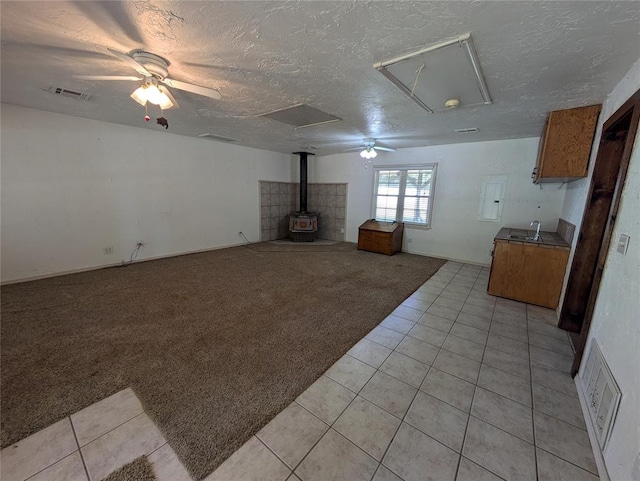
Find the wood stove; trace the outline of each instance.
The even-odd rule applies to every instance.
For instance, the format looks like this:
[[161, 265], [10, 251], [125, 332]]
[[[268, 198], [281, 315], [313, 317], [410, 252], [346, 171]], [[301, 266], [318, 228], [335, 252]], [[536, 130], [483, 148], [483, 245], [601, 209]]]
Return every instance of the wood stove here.
[[313, 155], [306, 152], [298, 152], [294, 154], [300, 155], [300, 211], [292, 212], [289, 217], [289, 229], [292, 241], [297, 242], [312, 242], [318, 229], [318, 221], [319, 213], [315, 212], [307, 212], [307, 155]]

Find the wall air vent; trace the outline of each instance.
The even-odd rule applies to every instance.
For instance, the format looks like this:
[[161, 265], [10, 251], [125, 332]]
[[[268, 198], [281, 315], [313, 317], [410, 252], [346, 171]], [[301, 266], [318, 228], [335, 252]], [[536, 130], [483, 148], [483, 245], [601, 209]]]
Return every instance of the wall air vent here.
[[455, 129], [455, 132], [459, 134], [463, 134], [474, 133], [478, 132], [478, 128], [474, 128], [467, 128]]
[[198, 135], [198, 138], [209, 140], [224, 142], [238, 142], [241, 140], [239, 139], [231, 138], [217, 135], [209, 133], [205, 133], [205, 134]]
[[621, 392], [607, 364], [595, 339], [591, 343], [587, 361], [580, 377], [580, 385], [586, 399], [589, 416], [596, 433], [600, 446], [604, 450], [614, 423], [621, 397]]
[[294, 106], [263, 114], [260, 116], [298, 127], [306, 127], [334, 122], [342, 120], [340, 118], [305, 104], [299, 104]]
[[55, 95], [60, 95], [66, 97], [71, 98], [82, 101], [89, 101], [94, 97], [87, 93], [80, 92], [72, 90], [59, 87], [50, 87], [49, 92]]

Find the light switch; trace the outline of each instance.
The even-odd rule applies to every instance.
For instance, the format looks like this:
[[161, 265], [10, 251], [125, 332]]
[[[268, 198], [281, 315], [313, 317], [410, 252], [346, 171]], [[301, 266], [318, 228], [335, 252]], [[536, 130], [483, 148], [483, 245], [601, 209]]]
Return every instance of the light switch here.
[[629, 241], [631, 237], [625, 234], [621, 234], [618, 242], [617, 249], [618, 252], [624, 255], [626, 255], [627, 250]]

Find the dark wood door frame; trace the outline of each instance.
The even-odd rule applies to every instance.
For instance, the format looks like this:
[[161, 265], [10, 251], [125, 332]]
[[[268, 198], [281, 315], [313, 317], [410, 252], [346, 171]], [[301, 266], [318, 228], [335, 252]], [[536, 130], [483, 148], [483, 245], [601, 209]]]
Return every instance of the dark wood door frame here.
[[588, 336], [600, 284], [610, 244], [616, 217], [640, 118], [640, 89], [612, 115], [604, 124], [579, 235], [560, 318], [559, 327], [574, 332], [579, 332], [580, 336], [575, 346], [576, 352], [572, 369], [572, 376], [578, 371]]
[[606, 238], [606, 226], [610, 216], [619, 175], [630, 123], [630, 117], [628, 113], [619, 120], [603, 130], [598, 149], [578, 239], [560, 317], [559, 327], [572, 332], [580, 332], [584, 321], [587, 309], [587, 300], [592, 287], [602, 244]]

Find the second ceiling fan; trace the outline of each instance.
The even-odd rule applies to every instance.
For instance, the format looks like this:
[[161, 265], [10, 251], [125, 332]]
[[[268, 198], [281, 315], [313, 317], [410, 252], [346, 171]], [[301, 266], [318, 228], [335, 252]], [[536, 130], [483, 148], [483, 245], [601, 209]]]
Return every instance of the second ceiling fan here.
[[365, 159], [370, 160], [377, 156], [376, 150], [391, 152], [395, 152], [397, 150], [392, 148], [380, 146], [376, 146], [376, 141], [373, 139], [364, 139], [361, 147], [346, 150], [346, 152], [353, 151], [357, 151], [363, 149], [360, 153], [360, 156]]

